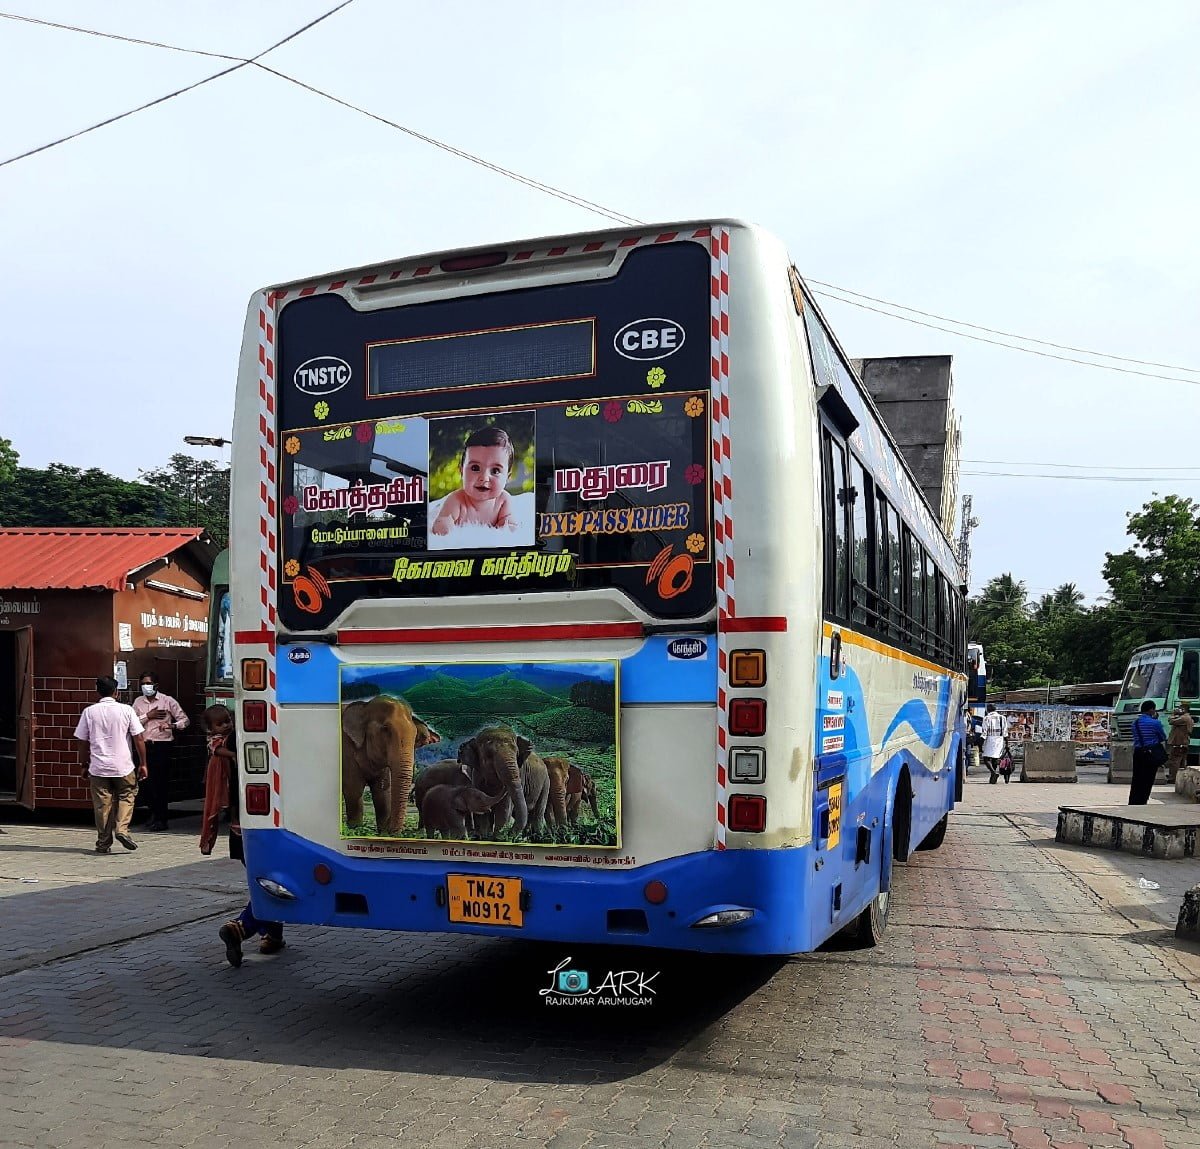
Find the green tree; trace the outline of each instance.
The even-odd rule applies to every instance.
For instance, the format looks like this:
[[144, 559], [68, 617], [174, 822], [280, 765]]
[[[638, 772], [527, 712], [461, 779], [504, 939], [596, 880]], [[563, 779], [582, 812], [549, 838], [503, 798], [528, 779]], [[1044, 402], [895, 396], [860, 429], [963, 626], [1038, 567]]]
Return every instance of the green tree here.
[[[0, 481], [0, 499], [5, 525], [17, 527], [89, 527], [207, 526], [194, 504], [158, 487], [121, 479], [94, 468], [86, 470], [54, 462], [44, 469], [17, 467], [10, 481]], [[218, 536], [222, 546], [225, 538]]]
[[1114, 626], [1114, 646], [1126, 656], [1132, 648], [1145, 643], [1200, 633], [1200, 505], [1188, 497], [1170, 495], [1147, 502], [1139, 511], [1128, 514], [1128, 532], [1136, 541], [1127, 551], [1107, 555], [1102, 572], [1109, 586], [1109, 610]]
[[166, 466], [139, 473], [141, 482], [165, 493], [191, 507], [189, 525], [199, 525], [205, 527], [221, 547], [227, 545], [229, 529], [230, 470], [227, 466], [175, 452]]
[[1043, 595], [1034, 609], [1033, 616], [1038, 622], [1044, 625], [1049, 624], [1064, 617], [1083, 613], [1084, 595], [1074, 583], [1069, 582], [1061, 585], [1051, 593]]
[[1008, 572], [990, 579], [977, 597], [968, 601], [968, 639], [982, 643], [989, 668], [989, 686], [1002, 690], [1044, 683], [1052, 661], [1041, 624], [1031, 616], [1026, 585]]
[[0, 438], [0, 489], [4, 488], [14, 477], [19, 464], [19, 456], [9, 439]]

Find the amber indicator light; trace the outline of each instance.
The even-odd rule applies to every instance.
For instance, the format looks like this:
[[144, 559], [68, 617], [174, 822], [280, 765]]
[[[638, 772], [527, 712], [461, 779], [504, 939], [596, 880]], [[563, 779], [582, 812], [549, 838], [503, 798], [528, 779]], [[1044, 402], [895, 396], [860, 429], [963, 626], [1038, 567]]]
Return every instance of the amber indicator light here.
[[734, 687], [763, 687], [766, 681], [765, 651], [760, 649], [747, 649], [745, 650], [734, 650], [731, 655], [730, 685]]

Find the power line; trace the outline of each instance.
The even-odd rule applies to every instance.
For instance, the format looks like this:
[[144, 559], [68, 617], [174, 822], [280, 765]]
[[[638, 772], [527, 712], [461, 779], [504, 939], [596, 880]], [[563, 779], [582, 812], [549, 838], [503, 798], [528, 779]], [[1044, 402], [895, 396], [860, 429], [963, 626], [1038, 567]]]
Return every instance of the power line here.
[[[139, 45], [157, 47], [179, 52], [237, 61], [237, 66], [218, 73], [199, 83], [205, 83], [250, 64], [276, 77], [409, 136], [417, 140], [484, 168], [529, 188], [549, 195], [620, 224], [640, 225], [643, 221], [557, 187], [532, 178], [363, 108], [285, 73], [259, 63], [260, 58], [280, 45], [275, 45], [252, 58], [232, 56], [69, 25], [4, 13], [0, 13], [2, 17]], [[71, 136], [4, 162], [12, 162], [75, 137]], [[184, 88], [142, 108], [164, 101], [191, 89]], [[127, 116], [143, 109], [137, 108], [123, 114]], [[105, 124], [97, 124], [90, 131]]]
[[963, 458], [959, 462], [977, 465], [996, 466], [1042, 466], [1056, 468], [1098, 471], [1152, 471], [1156, 470], [1171, 471], [1200, 471], [1200, 467], [1177, 466], [1165, 467], [1146, 465], [1136, 466], [1094, 465], [1072, 464], [1041, 461], [988, 460]]
[[0, 12], [0, 18], [62, 30], [72, 31], [98, 38], [116, 40], [142, 46], [150, 46], [182, 53], [246, 63], [250, 61], [243, 57], [183, 47], [167, 43], [130, 37], [108, 32], [21, 15], [4, 12]]
[[[110, 117], [84, 128], [1, 161], [0, 168], [63, 144], [177, 97], [248, 66], [253, 65], [262, 57], [294, 39], [350, 4], [354, 0], [343, 0], [343, 2], [281, 39], [253, 57], [242, 59], [230, 67], [136, 107]], [[131, 38], [114, 36], [106, 33], [89, 33], [109, 38], [127, 40]], [[70, 28], [87, 33], [88, 29]], [[196, 51], [189, 49], [174, 49], [189, 52]], [[139, 41], [145, 44], [152, 43], [148, 41]], [[161, 47], [173, 47], [155, 44]]]
[[1172, 475], [1137, 476], [1087, 475], [1067, 475], [1048, 473], [1024, 472], [983, 471], [964, 469], [959, 472], [965, 476], [988, 477], [1052, 479], [1059, 481], [1126, 482], [1133, 483], [1168, 483], [1185, 482], [1189, 483], [1200, 482], [1200, 475], [1188, 475], [1184, 476]]
[[1200, 368], [1195, 368], [1133, 358], [1087, 349], [1026, 336], [965, 321], [958, 320], [935, 313], [925, 311], [813, 279], [806, 278], [806, 282], [904, 311], [985, 332], [1040, 345], [1087, 355], [1141, 365], [1200, 374]]
[[[624, 225], [641, 225], [640, 219], [524, 175], [363, 108], [298, 79], [259, 63], [261, 58], [352, 2], [348, 0], [254, 57], [245, 58], [216, 53], [1, 12], [5, 18], [146, 46], [237, 61], [234, 66], [131, 110], [1, 162], [1, 167], [58, 145], [183, 94], [250, 64], [290, 83], [455, 156], [541, 192]], [[1200, 380], [1140, 371], [1040, 351], [931, 324], [847, 299], [826, 290], [816, 294], [905, 322], [1009, 349], [1039, 356], [1139, 376], [1200, 385]], [[1129, 363], [1200, 373], [1200, 369], [1185, 367], [1091, 351], [953, 319], [881, 299], [814, 279], [806, 282], [903, 311], [1031, 343]]]
[[415, 139], [517, 182], [534, 190], [539, 191], [623, 225], [640, 225], [643, 221], [631, 216], [611, 210], [599, 204], [499, 165], [354, 104], [280, 71], [261, 64], [255, 64], [258, 68], [314, 94], [392, 128]]
[[945, 327], [900, 315], [825, 291], [818, 290], [814, 293], [851, 306], [877, 313], [904, 322], [954, 335], [961, 338], [977, 341], [1028, 354], [1092, 367], [1115, 372], [1200, 386], [1200, 379], [1190, 379], [1180, 376], [1164, 375], [1059, 355], [992, 339]]

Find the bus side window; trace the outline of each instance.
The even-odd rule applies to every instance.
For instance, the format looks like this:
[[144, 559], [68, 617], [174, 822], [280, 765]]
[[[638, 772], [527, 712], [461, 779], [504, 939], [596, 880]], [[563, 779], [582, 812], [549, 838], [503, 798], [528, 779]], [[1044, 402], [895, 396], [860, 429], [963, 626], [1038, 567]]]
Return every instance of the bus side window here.
[[849, 496], [852, 501], [851, 522], [853, 527], [851, 539], [852, 554], [851, 571], [851, 622], [858, 625], [876, 622], [876, 611], [871, 592], [870, 565], [874, 549], [870, 535], [871, 485], [859, 460], [851, 454], [850, 463], [851, 488]]
[[849, 553], [847, 521], [849, 495], [845, 477], [845, 450], [825, 431], [824, 440], [824, 453], [825, 493], [823, 504], [825, 517], [826, 573], [825, 611], [836, 617], [845, 618], [849, 617]]
[[889, 613], [889, 591], [887, 521], [887, 502], [881, 492], [876, 495], [875, 512], [873, 517], [874, 537], [873, 600], [877, 618], [877, 625], [881, 631], [885, 630]]
[[905, 560], [903, 574], [905, 586], [906, 612], [906, 636], [910, 643], [916, 645], [920, 645], [924, 613], [923, 587], [921, 581], [921, 570], [922, 548], [908, 529], [903, 528], [903, 547]]
[[920, 642], [925, 654], [931, 654], [933, 649], [936, 623], [936, 587], [932, 572], [932, 565], [929, 557], [922, 547], [920, 579], [922, 590], [923, 614], [919, 619], [921, 626]]
[[889, 564], [889, 587], [891, 604], [889, 632], [891, 636], [899, 639], [903, 637], [904, 630], [903, 567], [903, 555], [901, 547], [901, 534], [899, 516], [895, 508], [889, 505], [887, 509]]
[[935, 569], [933, 576], [935, 591], [934, 602], [936, 615], [933, 628], [932, 649], [938, 661], [949, 661], [946, 657], [946, 637], [947, 605], [946, 582], [941, 572]]
[[1182, 698], [1195, 698], [1200, 697], [1200, 651], [1194, 650], [1184, 650], [1179, 680], [1178, 696]]

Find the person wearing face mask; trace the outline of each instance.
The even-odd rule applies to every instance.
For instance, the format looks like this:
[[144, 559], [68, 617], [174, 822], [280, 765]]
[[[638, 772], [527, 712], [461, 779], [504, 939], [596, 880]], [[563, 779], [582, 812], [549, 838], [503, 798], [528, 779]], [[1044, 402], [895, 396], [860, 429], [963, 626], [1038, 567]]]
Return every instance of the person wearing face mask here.
[[189, 727], [189, 720], [178, 702], [173, 698], [159, 691], [156, 676], [150, 672], [140, 677], [140, 694], [133, 703], [134, 712], [145, 728], [144, 736], [147, 754], [148, 776], [146, 784], [148, 802], [150, 809], [150, 820], [146, 827], [147, 831], [163, 831], [167, 830], [169, 784], [172, 755], [171, 749], [176, 731], [181, 731]]

